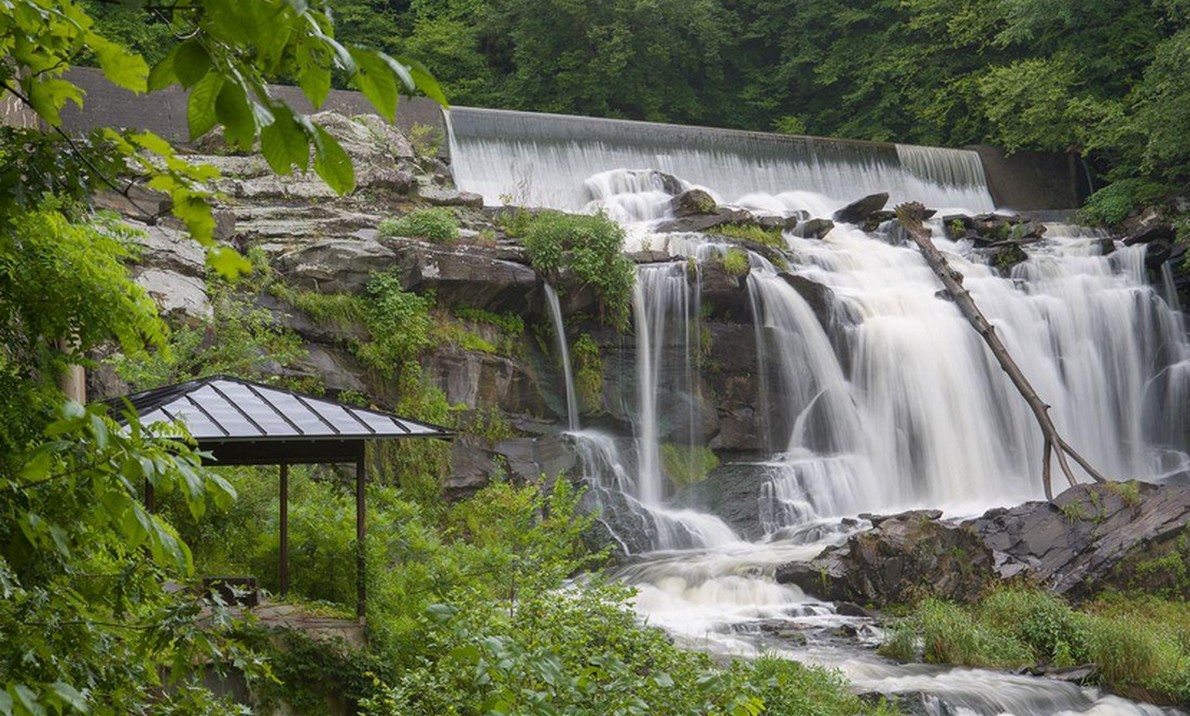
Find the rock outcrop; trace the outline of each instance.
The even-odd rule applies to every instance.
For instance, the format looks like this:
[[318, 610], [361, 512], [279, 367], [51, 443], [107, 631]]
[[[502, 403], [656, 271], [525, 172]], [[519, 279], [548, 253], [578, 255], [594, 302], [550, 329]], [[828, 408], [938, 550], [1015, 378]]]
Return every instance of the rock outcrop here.
[[797, 585], [806, 592], [825, 599], [875, 605], [904, 604], [929, 595], [952, 600], [972, 600], [994, 580], [992, 551], [974, 530], [942, 522], [938, 511], [917, 510], [885, 518], [874, 518], [874, 529], [853, 536], [843, 545], [829, 548], [809, 562], [795, 562], [784, 565], [776, 571], [777, 582]]
[[[1152, 560], [1172, 557], [1190, 562], [1190, 486], [1131, 483], [1082, 484], [1069, 489], [1050, 502], [1031, 502], [1009, 509], [992, 510], [981, 517], [958, 524], [942, 520], [940, 512], [919, 510], [888, 517], [872, 517], [873, 529], [853, 536], [843, 545], [828, 548], [811, 561], [785, 564], [776, 573], [777, 582], [794, 584], [820, 598], [876, 605], [900, 604], [930, 595], [955, 600], [975, 600], [989, 585], [1011, 577], [1072, 598], [1087, 598], [1107, 589], [1131, 586], [1150, 577]], [[1185, 584], [1171, 587], [1187, 590]]]

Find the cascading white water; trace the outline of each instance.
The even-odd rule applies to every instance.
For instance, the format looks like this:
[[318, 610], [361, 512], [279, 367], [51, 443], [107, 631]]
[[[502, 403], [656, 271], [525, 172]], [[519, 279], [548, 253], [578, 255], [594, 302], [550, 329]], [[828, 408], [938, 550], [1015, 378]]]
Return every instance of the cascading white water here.
[[505, 203], [505, 197], [517, 205], [582, 210], [594, 198], [587, 179], [618, 169], [656, 169], [712, 190], [722, 201], [733, 202], [754, 193], [774, 194], [791, 189], [811, 190], [841, 204], [869, 193], [888, 191], [895, 201], [919, 200], [937, 207], [963, 207], [981, 212], [994, 209], [978, 156], [972, 151], [850, 141], [569, 116], [455, 107], [450, 115], [452, 170], [459, 186], [482, 195], [489, 204]]
[[553, 324], [556, 336], [560, 362], [564, 381], [564, 391], [569, 431], [573, 432], [579, 429], [578, 407], [569, 354], [568, 343], [558, 295], [556, 291], [550, 283], [546, 282], [544, 288], [547, 305]]
[[[751, 466], [761, 473], [754, 505], [762, 537], [746, 542], [716, 516], [671, 506], [662, 446], [702, 445], [701, 266], [724, 255], [728, 245], [703, 235], [652, 235], [649, 222], [665, 217], [670, 197], [694, 183], [756, 213], [823, 217], [863, 194], [879, 191], [935, 206], [987, 211], [992, 205], [976, 154], [930, 148], [852, 143], [521, 113], [456, 110], [452, 152], [457, 181], [495, 203], [505, 193], [518, 203], [607, 213], [627, 227], [634, 248], [662, 249], [683, 260], [640, 266], [633, 302], [636, 371], [631, 381], [633, 435], [624, 437], [589, 429], [572, 433], [580, 460], [622, 549], [639, 557], [616, 576], [638, 587], [637, 610], [691, 646], [730, 653], [774, 652], [842, 668], [861, 690], [924, 692], [947, 713], [1156, 715], [1162, 711], [1067, 684], [983, 671], [892, 664], [854, 646], [840, 646], [825, 635], [842, 624], [871, 629], [772, 577], [778, 563], [808, 558], [862, 526], [848, 515], [933, 505], [963, 514], [1039, 496], [1041, 444], [1028, 409], [954, 305], [938, 295], [940, 286], [918, 253], [890, 237], [839, 224], [822, 241], [785, 234], [791, 258], [788, 270], [750, 251], [747, 287], [760, 392], [755, 399], [769, 455]], [[946, 241], [938, 223], [934, 238], [1044, 400], [1066, 439], [1109, 475], [1149, 479], [1190, 472], [1190, 352], [1180, 315], [1146, 282], [1143, 247], [1119, 248], [1104, 256], [1104, 234], [1049, 224], [1046, 240], [1027, 247], [1029, 258], [1004, 279], [971, 243]], [[809, 305], [788, 274], [830, 288], [830, 317]], [[810, 644], [798, 649], [764, 636], [773, 622], [809, 630]]]

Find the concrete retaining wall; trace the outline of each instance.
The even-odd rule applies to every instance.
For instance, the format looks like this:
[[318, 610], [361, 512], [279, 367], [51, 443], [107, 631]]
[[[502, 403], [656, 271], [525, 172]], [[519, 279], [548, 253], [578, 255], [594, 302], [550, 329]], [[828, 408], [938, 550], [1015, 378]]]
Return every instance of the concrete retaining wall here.
[[1074, 154], [1063, 154], [1052, 152], [1019, 151], [1009, 155], [1001, 148], [988, 146], [968, 147], [977, 152], [983, 164], [988, 186], [997, 207], [1029, 212], [1078, 209], [1090, 191], [1087, 176], [1081, 158]]

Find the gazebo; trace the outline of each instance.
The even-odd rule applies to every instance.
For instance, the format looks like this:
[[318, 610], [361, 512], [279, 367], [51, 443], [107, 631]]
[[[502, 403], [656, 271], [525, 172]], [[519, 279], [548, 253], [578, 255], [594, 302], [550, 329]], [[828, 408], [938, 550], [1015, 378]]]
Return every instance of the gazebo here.
[[[288, 512], [288, 467], [292, 464], [331, 463], [355, 463], [357, 563], [357, 617], [364, 618], [366, 601], [364, 540], [366, 533], [365, 478], [365, 446], [367, 441], [409, 438], [452, 439], [452, 433], [443, 427], [411, 420], [375, 410], [364, 409], [227, 376], [213, 376], [120, 397], [108, 401], [117, 414], [129, 403], [146, 425], [158, 421], [175, 422], [185, 426], [199, 449], [210, 454], [209, 465], [280, 465], [280, 593], [287, 594], [289, 577]], [[151, 485], [145, 485], [146, 506], [153, 508], [154, 498]]]

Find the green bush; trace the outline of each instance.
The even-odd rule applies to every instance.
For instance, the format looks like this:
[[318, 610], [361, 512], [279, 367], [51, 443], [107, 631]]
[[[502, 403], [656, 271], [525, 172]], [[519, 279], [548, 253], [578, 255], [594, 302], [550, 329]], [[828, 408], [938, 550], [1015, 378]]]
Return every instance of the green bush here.
[[457, 240], [459, 236], [459, 221], [450, 209], [443, 207], [417, 209], [403, 216], [384, 220], [377, 227], [381, 236], [423, 238], [439, 244]]
[[549, 275], [566, 268], [573, 270], [582, 281], [592, 286], [600, 298], [603, 318], [608, 324], [621, 329], [627, 326], [636, 274], [635, 265], [622, 251], [624, 238], [623, 228], [602, 214], [590, 216], [547, 211], [532, 217], [525, 228], [523, 242], [533, 267], [540, 272]]
[[1160, 185], [1141, 179], [1134, 178], [1116, 181], [1090, 195], [1086, 200], [1080, 212], [1080, 220], [1088, 223], [1112, 226], [1124, 221], [1136, 208], [1160, 199], [1165, 191]]
[[725, 272], [730, 276], [738, 278], [748, 273], [750, 261], [747, 252], [741, 249], [733, 247], [721, 256], [719, 260]]
[[390, 273], [374, 274], [368, 285], [364, 314], [365, 324], [371, 337], [370, 341], [358, 346], [356, 352], [359, 358], [383, 375], [391, 376], [416, 359], [422, 350], [431, 346], [434, 323], [429, 313], [432, 303], [431, 298], [404, 291], [397, 276]]

